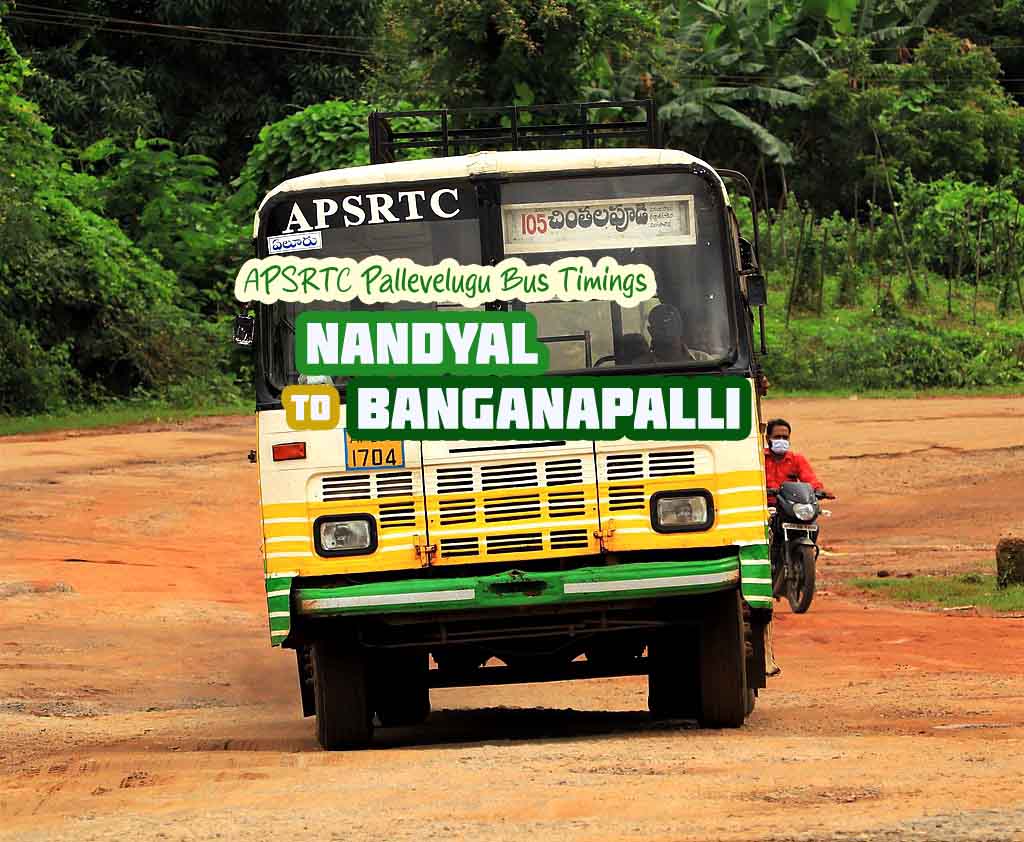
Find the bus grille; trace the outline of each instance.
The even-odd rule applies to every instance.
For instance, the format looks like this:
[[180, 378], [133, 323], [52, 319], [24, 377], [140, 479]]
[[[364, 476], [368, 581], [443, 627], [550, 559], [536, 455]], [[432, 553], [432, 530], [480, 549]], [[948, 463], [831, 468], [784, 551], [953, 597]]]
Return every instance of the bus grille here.
[[391, 497], [408, 496], [413, 495], [413, 472], [382, 471], [378, 473], [357, 473], [323, 477], [321, 481], [321, 490], [322, 500], [326, 502], [338, 500], [366, 500]]
[[604, 479], [609, 482], [684, 475], [694, 475], [696, 471], [696, 456], [693, 450], [687, 451], [653, 451], [646, 453], [611, 453], [604, 457]]

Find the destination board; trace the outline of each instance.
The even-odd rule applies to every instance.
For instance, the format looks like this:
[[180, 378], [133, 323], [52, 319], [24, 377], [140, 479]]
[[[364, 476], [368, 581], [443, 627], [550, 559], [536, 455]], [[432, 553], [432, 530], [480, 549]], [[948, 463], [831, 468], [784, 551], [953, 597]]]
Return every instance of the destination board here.
[[505, 254], [572, 251], [659, 246], [695, 245], [696, 241], [694, 196], [660, 197], [518, 204], [503, 205], [503, 239]]

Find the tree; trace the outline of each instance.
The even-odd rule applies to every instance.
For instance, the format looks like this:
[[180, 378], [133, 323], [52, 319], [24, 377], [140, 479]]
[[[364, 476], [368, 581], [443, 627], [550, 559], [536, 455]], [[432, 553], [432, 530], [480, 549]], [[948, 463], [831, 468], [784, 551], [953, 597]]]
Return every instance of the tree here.
[[182, 308], [175, 276], [137, 248], [115, 222], [103, 216], [100, 186], [94, 176], [73, 173], [66, 155], [53, 141], [53, 129], [45, 123], [34, 104], [22, 96], [30, 67], [18, 54], [0, 26], [0, 241], [5, 245], [0, 256], [0, 412], [51, 410], [80, 399], [129, 394], [138, 389], [164, 388], [191, 378], [206, 378], [224, 363], [217, 332]]
[[363, 82], [363, 63], [380, 46], [372, 38], [376, 20], [372, 0], [274, 0], [262, 4], [236, 0], [69, 0], [62, 12], [48, 12], [33, 4], [6, 16], [15, 41], [40, 72], [28, 83], [28, 96], [38, 99], [45, 118], [61, 126], [62, 140], [81, 149], [106, 136], [128, 146], [136, 136], [160, 135], [180, 144], [186, 153], [201, 153], [218, 161], [224, 173], [236, 174], [262, 126], [308, 105], [328, 99], [359, 96]]
[[382, 14], [384, 41], [392, 47], [374, 61], [375, 94], [386, 99], [408, 99], [414, 90], [420, 99], [432, 99], [450, 106], [502, 106], [526, 99], [544, 104], [578, 101], [586, 90], [595, 85], [609, 66], [619, 66], [653, 40], [657, 30], [657, 21], [643, 0], [400, 0], [386, 0]]
[[[766, 126], [767, 117], [779, 109], [802, 110], [806, 100], [804, 93], [813, 83], [811, 76], [822, 62], [812, 46], [798, 37], [816, 19], [804, 5], [786, 0], [772, 0], [762, 3], [747, 3], [736, 0], [721, 0], [713, 4], [691, 3], [669, 11], [666, 29], [675, 35], [666, 46], [664, 68], [656, 90], [670, 141], [700, 155], [712, 142], [717, 149], [716, 164], [733, 163], [751, 148], [777, 164], [793, 163], [789, 144]], [[827, 22], [832, 3], [822, 4], [821, 17]]]
[[800, 166], [794, 181], [798, 193], [825, 213], [836, 207], [852, 213], [857, 192], [862, 199], [880, 192], [877, 187], [885, 184], [882, 157], [890, 163], [890, 177], [906, 166], [917, 180], [931, 181], [954, 171], [961, 180], [994, 183], [1020, 165], [1020, 145], [1024, 135], [1024, 113], [999, 84], [1000, 65], [990, 50], [965, 45], [946, 33], [931, 33], [914, 51], [910, 63], [872, 63], [869, 41], [849, 39], [830, 48], [828, 59], [839, 67], [810, 93], [806, 113], [781, 128], [793, 140]]

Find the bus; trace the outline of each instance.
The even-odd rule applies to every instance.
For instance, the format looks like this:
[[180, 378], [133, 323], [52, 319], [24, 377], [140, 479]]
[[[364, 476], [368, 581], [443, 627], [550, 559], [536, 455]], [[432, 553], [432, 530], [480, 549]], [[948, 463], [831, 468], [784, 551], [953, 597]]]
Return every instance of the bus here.
[[[650, 265], [656, 272], [656, 297], [630, 309], [608, 301], [493, 302], [484, 309], [530, 311], [550, 354], [549, 374], [561, 376], [741, 376], [751, 381], [751, 433], [741, 441], [361, 441], [348, 435], [342, 419], [336, 429], [299, 431], [287, 425], [281, 397], [286, 386], [328, 381], [345, 401], [345, 379], [301, 375], [294, 360], [296, 319], [305, 310], [371, 310], [360, 301], [256, 304], [236, 321], [236, 341], [255, 346], [259, 488], [270, 643], [296, 652], [302, 713], [315, 718], [318, 741], [326, 750], [366, 747], [376, 730], [426, 721], [432, 688], [646, 675], [651, 717], [695, 719], [703, 728], [741, 727], [772, 670], [770, 634], [772, 599], [761, 426], [759, 354], [764, 352], [764, 278], [758, 267], [754, 196], [740, 173], [721, 171], [684, 152], [657, 147], [653, 105], [603, 102], [571, 106], [568, 119], [544, 110], [531, 122], [522, 107], [503, 109], [481, 129], [468, 109], [370, 115], [371, 164], [293, 177], [273, 189], [258, 206], [253, 229], [257, 256], [408, 258], [426, 266], [447, 259], [486, 266], [515, 255], [531, 266], [577, 255]], [[726, 180], [746, 186], [755, 218], [753, 243], [741, 236]], [[396, 129], [409, 114], [418, 118], [414, 131]], [[371, 309], [422, 309], [424, 305], [395, 303]], [[619, 120], [592, 119], [621, 107]]]

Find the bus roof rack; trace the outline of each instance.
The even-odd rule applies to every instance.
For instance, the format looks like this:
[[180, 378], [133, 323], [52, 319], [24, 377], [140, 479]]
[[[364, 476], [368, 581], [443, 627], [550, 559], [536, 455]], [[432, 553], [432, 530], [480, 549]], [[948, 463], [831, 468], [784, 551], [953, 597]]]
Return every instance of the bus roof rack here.
[[[489, 107], [382, 112], [372, 112], [369, 117], [371, 164], [394, 162], [404, 150], [433, 149], [434, 155], [444, 157], [483, 150], [514, 150], [572, 148], [569, 144], [578, 144], [578, 148], [600, 148], [612, 140], [630, 140], [632, 146], [656, 147], [658, 139], [654, 104], [652, 100], [624, 100], [548, 105]], [[409, 130], [395, 128], [392, 122], [397, 118], [423, 118], [436, 121], [436, 128]], [[594, 112], [609, 109], [619, 110], [620, 119], [608, 122]], [[629, 110], [641, 110], [645, 119], [627, 119]]]

